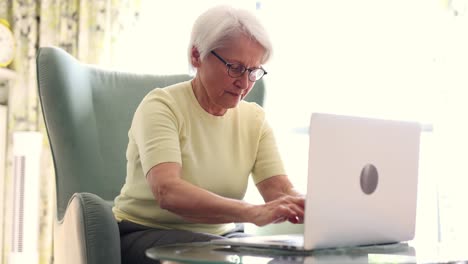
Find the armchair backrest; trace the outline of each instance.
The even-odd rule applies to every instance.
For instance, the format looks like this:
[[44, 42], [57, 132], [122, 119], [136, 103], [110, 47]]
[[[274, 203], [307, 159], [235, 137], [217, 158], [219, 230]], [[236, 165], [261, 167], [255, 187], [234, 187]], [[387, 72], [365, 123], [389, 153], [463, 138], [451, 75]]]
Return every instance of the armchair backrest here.
[[[39, 94], [55, 167], [56, 180], [57, 214], [58, 220], [62, 219], [70, 199], [74, 193], [85, 192], [96, 194], [105, 200], [112, 201], [119, 193], [125, 179], [126, 169], [126, 159], [125, 155], [128, 141], [128, 132], [135, 109], [144, 96], [151, 90], [157, 87], [164, 87], [182, 81], [191, 79], [190, 75], [169, 75], [165, 76], [136, 74], [105, 70], [91, 65], [83, 64], [60, 48], [52, 47], [41, 47], [38, 53], [37, 60], [37, 70]], [[260, 80], [246, 99], [262, 105], [264, 96], [264, 83]]]

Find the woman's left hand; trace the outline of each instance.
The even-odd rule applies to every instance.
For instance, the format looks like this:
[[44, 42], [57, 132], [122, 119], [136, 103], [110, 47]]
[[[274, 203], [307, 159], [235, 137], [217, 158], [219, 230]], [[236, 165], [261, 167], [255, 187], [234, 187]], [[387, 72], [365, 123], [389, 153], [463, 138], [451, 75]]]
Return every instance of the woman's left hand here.
[[253, 223], [259, 226], [263, 226], [272, 223], [280, 223], [285, 221], [289, 221], [292, 223], [302, 223], [304, 216], [304, 199], [301, 197], [286, 195], [279, 198], [265, 203], [261, 205], [256, 205], [249, 209], [246, 213], [248, 217], [248, 221]]

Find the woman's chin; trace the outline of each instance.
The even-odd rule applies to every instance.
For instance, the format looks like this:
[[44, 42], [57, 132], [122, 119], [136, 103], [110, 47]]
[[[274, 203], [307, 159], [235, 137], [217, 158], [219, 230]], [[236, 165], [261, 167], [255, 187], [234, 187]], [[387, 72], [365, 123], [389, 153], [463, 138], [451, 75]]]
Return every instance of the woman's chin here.
[[239, 103], [241, 100], [241, 98], [238, 99], [238, 100], [230, 102], [226, 107], [227, 108], [233, 108], [237, 107]]
[[242, 99], [240, 95], [238, 96], [230, 96], [229, 100], [227, 100], [223, 103], [223, 107], [227, 109], [229, 108], [233, 108], [237, 107], [239, 103]]

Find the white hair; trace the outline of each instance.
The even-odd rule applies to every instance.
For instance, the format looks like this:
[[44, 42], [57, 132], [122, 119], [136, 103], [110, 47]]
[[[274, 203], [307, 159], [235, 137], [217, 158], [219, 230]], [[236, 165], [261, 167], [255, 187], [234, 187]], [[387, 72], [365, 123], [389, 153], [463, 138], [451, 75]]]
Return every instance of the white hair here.
[[211, 51], [224, 46], [231, 40], [241, 34], [243, 34], [257, 41], [264, 49], [264, 54], [261, 63], [264, 64], [270, 58], [272, 51], [272, 45], [265, 29], [258, 19], [252, 13], [247, 10], [234, 8], [230, 6], [222, 6], [210, 8], [199, 16], [194, 23], [188, 48], [188, 56], [189, 64], [194, 71], [191, 59], [192, 48], [195, 46], [200, 54], [200, 59], [204, 60]]

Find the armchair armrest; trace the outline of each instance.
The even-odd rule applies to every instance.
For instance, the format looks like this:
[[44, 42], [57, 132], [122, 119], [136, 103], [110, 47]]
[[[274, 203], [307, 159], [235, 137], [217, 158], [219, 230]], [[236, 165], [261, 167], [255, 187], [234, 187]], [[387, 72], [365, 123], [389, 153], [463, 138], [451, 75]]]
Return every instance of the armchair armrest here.
[[55, 223], [54, 250], [54, 263], [61, 264], [61, 263], [74, 264], [114, 263], [121, 264], [120, 247], [120, 237], [117, 223], [111, 210], [110, 204], [98, 196], [90, 193], [75, 193], [72, 197], [69, 202], [63, 219]]

